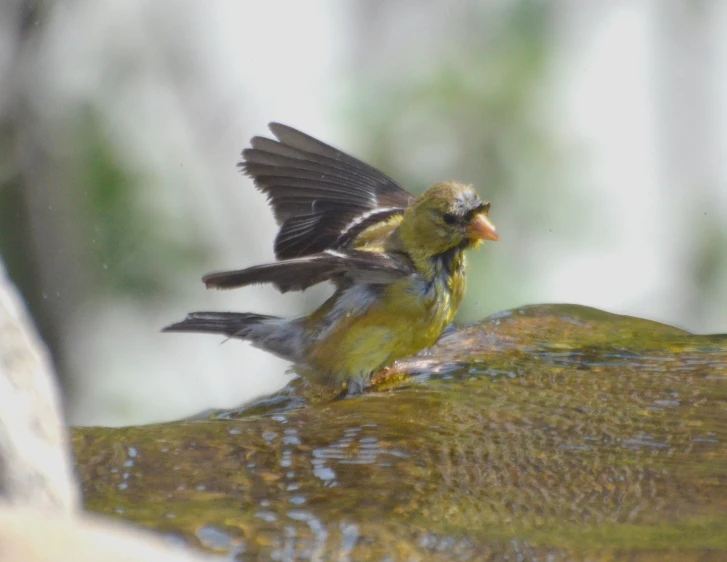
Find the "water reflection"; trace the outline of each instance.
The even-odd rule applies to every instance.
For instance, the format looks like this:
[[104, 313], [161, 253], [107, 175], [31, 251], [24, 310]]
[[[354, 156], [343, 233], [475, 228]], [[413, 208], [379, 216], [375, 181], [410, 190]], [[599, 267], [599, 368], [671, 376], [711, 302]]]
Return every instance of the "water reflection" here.
[[250, 407], [235, 420], [230, 412], [217, 421], [115, 430], [82, 430], [75, 441], [90, 508], [119, 514], [146, 525], [186, 534], [211, 550], [239, 548], [239, 541], [225, 542], [235, 528], [244, 535], [245, 556], [281, 560], [313, 559], [376, 560], [580, 559], [584, 556], [639, 559], [640, 553], [678, 552], [680, 561], [692, 559], [707, 549], [727, 553], [727, 386], [727, 350], [710, 337], [688, 336], [663, 326], [586, 311], [580, 317], [569, 307], [567, 323], [542, 310], [500, 315], [490, 323], [449, 335], [447, 346], [415, 360], [413, 372], [427, 371], [390, 391], [375, 390], [357, 398], [299, 405], [269, 400], [266, 408]]

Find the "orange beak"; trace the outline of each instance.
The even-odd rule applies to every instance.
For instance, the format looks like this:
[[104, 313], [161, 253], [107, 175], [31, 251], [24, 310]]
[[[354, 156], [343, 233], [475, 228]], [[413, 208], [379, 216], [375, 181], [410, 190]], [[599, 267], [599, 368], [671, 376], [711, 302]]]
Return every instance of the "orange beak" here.
[[494, 225], [484, 213], [479, 213], [473, 217], [468, 226], [467, 233], [467, 237], [476, 240], [482, 240], [499, 241], [500, 239], [497, 233]]

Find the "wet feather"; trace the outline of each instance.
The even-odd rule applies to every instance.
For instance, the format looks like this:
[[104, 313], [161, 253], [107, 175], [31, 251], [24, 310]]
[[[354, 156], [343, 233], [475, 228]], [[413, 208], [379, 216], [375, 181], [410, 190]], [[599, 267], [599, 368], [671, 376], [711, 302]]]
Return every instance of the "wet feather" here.
[[499, 239], [487, 217], [490, 204], [482, 201], [471, 186], [455, 182], [440, 182], [415, 198], [384, 173], [308, 135], [284, 125], [274, 123], [269, 126], [276, 138], [253, 137], [250, 148], [244, 150], [240, 167], [268, 199], [280, 228], [274, 244], [276, 262], [237, 270], [212, 273], [203, 278], [207, 287], [230, 288], [269, 282], [281, 292], [302, 290], [327, 280], [336, 285], [334, 294], [316, 310], [301, 318], [287, 319], [250, 313], [192, 312], [185, 320], [167, 327], [166, 331], [198, 331], [242, 339], [290, 361], [307, 376], [325, 384], [348, 383], [360, 388], [376, 370], [433, 344], [453, 318], [463, 298], [466, 286], [466, 251], [477, 246], [484, 239]]

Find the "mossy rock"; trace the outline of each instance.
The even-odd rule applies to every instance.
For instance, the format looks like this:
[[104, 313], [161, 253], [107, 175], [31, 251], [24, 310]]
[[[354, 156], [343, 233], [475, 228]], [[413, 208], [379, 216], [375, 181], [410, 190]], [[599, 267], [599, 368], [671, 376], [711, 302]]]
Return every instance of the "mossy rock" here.
[[389, 369], [369, 392], [346, 399], [314, 401], [300, 383], [271, 399], [233, 413], [217, 415], [208, 420], [119, 429], [85, 428], [74, 431], [74, 442], [88, 509], [127, 519], [236, 559], [319, 560], [727, 560], [727, 335], [700, 336], [661, 324], [570, 305], [543, 305], [499, 313], [475, 325], [448, 332], [432, 350]]

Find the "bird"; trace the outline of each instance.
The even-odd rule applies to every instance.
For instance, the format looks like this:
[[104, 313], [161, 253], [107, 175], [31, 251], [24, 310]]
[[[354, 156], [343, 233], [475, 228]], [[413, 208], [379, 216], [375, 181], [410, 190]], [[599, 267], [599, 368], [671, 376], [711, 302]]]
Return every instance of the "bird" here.
[[202, 278], [207, 288], [228, 289], [258, 284], [272, 284], [279, 292], [300, 291], [326, 281], [332, 282], [336, 291], [312, 313], [292, 319], [250, 312], [190, 312], [184, 320], [165, 327], [162, 331], [212, 333], [242, 340], [293, 363], [293, 370], [315, 384], [341, 387], [353, 395], [365, 389], [373, 375], [399, 359], [415, 354], [433, 345], [452, 320], [465, 295], [467, 268], [465, 252], [487, 241], [499, 241], [499, 235], [489, 217], [490, 203], [481, 199], [472, 185], [447, 180], [434, 184], [417, 197], [377, 169], [305, 133], [279, 123], [268, 124], [274, 138], [253, 136], [238, 166], [267, 198], [279, 228], [273, 245], [276, 261], [243, 269], [210, 273]]

